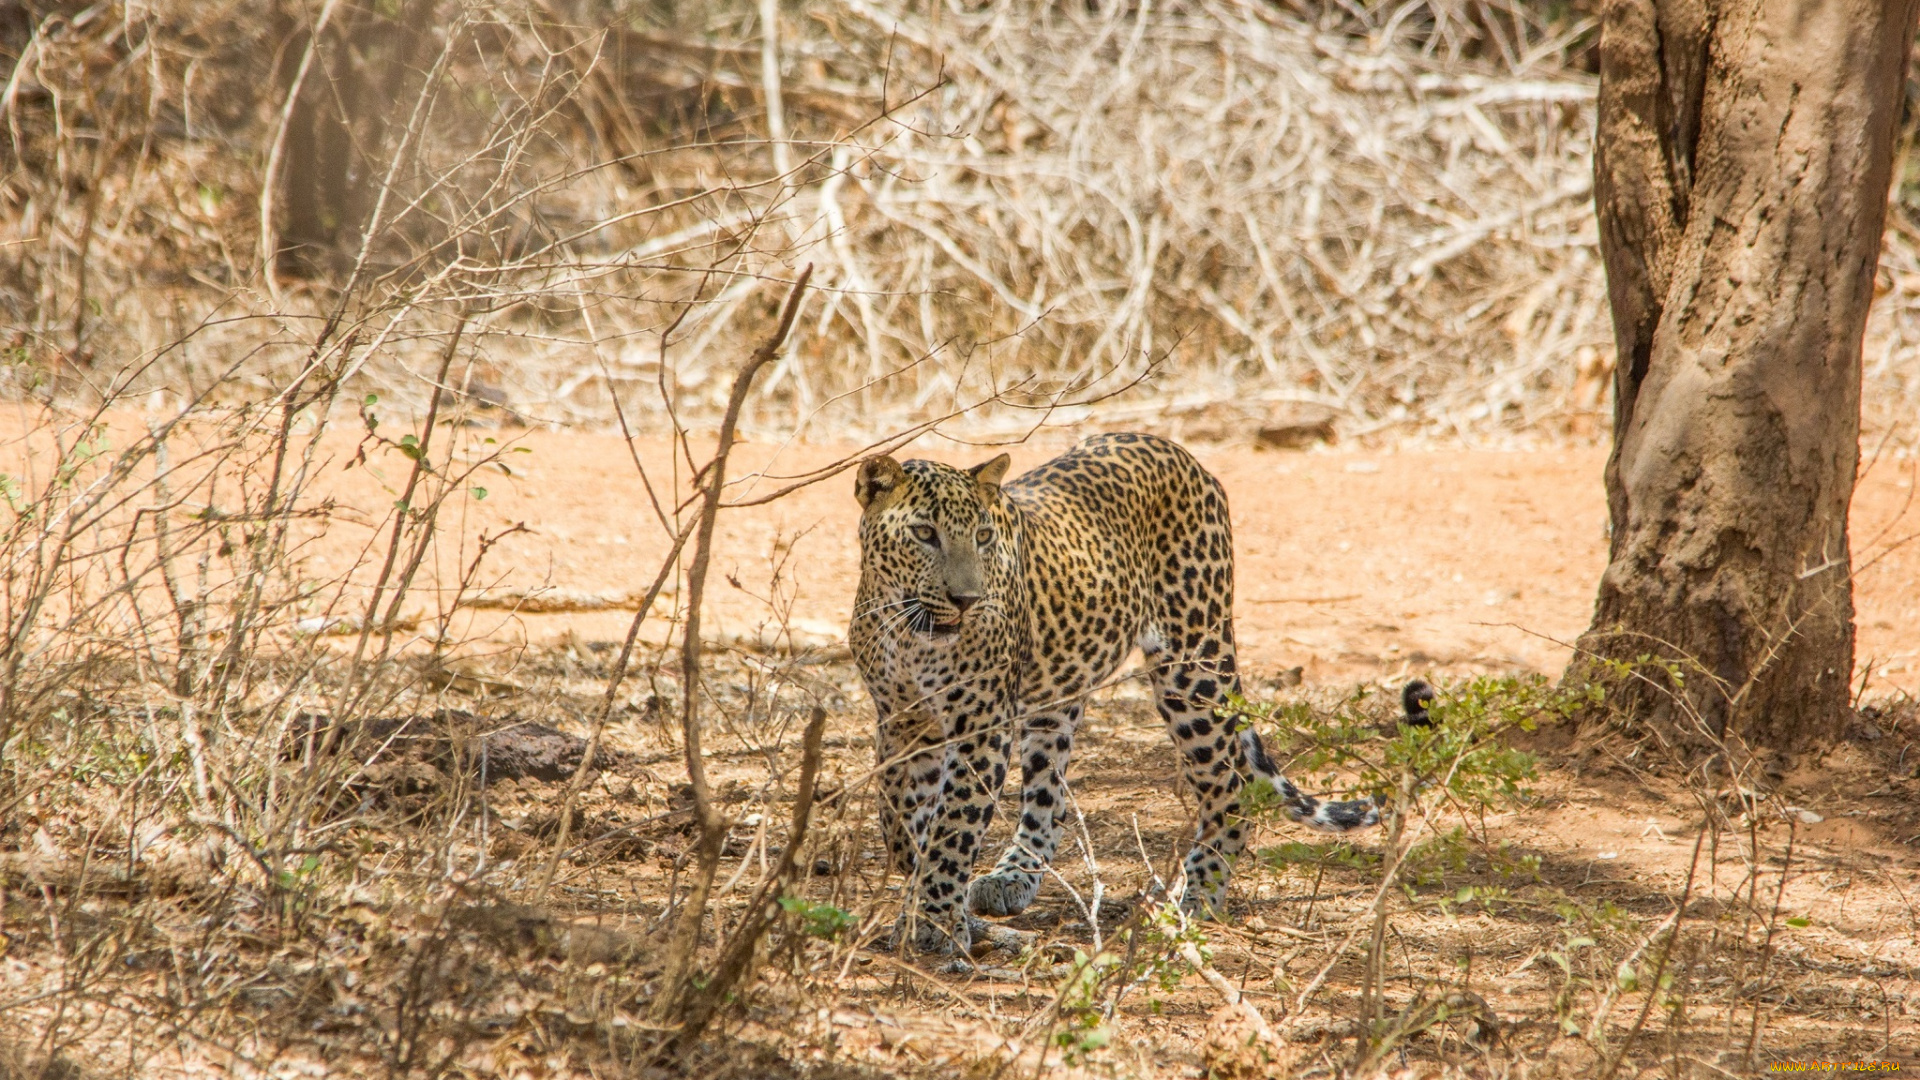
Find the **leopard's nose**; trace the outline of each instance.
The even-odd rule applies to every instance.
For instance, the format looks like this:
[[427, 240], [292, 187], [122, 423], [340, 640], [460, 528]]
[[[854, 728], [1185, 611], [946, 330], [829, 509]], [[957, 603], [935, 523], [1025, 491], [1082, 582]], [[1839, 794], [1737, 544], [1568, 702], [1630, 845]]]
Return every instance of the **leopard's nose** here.
[[949, 593], [949, 600], [961, 614], [964, 614], [982, 598], [979, 594], [967, 593], [963, 594]]

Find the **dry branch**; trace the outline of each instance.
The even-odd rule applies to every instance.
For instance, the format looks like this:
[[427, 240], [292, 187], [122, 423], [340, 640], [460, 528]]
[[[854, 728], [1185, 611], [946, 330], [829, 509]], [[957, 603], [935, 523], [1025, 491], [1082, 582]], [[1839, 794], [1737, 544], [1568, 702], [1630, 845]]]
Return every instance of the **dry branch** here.
[[736, 375], [712, 459], [701, 469], [703, 497], [695, 535], [693, 560], [687, 571], [687, 607], [682, 648], [682, 738], [699, 828], [698, 866], [691, 894], [682, 901], [669, 945], [663, 987], [656, 1001], [655, 1017], [665, 1020], [682, 1015], [701, 927], [728, 824], [714, 805], [702, 752], [702, 724], [699, 713], [701, 640], [699, 635], [701, 604], [711, 556], [714, 525], [721, 505], [728, 458], [733, 447], [737, 422], [755, 376], [778, 355], [791, 329], [813, 271], [810, 263], [791, 287], [774, 333], [756, 350]]

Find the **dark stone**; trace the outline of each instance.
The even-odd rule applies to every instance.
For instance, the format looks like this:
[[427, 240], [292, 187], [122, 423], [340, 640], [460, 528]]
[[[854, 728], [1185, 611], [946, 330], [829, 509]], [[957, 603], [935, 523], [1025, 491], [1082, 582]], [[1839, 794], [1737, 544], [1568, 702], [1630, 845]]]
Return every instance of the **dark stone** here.
[[[341, 725], [311, 714], [302, 716], [285, 752], [289, 758], [303, 755], [310, 740], [317, 750], [351, 755], [363, 761], [404, 759], [427, 763], [445, 773], [460, 771], [483, 774], [487, 780], [508, 779], [554, 782], [568, 780], [579, 767], [586, 750], [586, 740], [541, 723], [520, 722], [488, 732], [489, 723], [465, 711], [448, 709], [428, 715], [398, 718], [378, 717]], [[594, 769], [619, 770], [628, 756], [603, 747], [595, 754]]]

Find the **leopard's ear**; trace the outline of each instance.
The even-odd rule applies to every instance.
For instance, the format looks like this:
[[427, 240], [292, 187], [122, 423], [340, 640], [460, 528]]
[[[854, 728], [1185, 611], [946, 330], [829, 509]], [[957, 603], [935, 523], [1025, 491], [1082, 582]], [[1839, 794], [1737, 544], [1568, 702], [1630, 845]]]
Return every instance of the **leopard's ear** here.
[[1008, 471], [1011, 459], [1008, 454], [1002, 453], [992, 459], [967, 470], [982, 489], [997, 489]]
[[899, 463], [889, 456], [882, 455], [865, 460], [859, 466], [856, 477], [855, 496], [863, 510], [874, 510], [884, 507], [897, 497], [905, 482], [905, 473]]

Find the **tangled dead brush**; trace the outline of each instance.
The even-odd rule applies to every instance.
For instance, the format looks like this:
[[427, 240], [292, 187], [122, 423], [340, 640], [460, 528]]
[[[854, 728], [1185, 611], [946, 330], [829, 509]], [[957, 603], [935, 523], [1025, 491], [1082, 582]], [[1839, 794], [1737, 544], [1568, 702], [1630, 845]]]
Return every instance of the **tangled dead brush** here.
[[[694, 422], [717, 416], [725, 395], [712, 358], [743, 352], [758, 279], [814, 261], [824, 290], [746, 421], [751, 428], [869, 431], [1009, 383], [1049, 401], [1062, 389], [1154, 376], [1100, 423], [1187, 425], [1187, 436], [1241, 436], [1275, 413], [1306, 413], [1342, 436], [1594, 431], [1604, 411], [1612, 349], [1589, 195], [1593, 81], [1571, 57], [1592, 38], [1593, 21], [1525, 3], [1283, 7], [1237, 0], [1135, 6], [925, 5], [849, 0], [797, 9], [735, 3], [636, 12], [601, 2], [413, 0], [384, 5], [266, 3], [215, 13], [193, 4], [31, 6], [0, 32], [15, 60], [0, 103], [10, 130], [0, 204], [11, 263], [0, 272], [17, 382], [100, 382], [145, 358], [144, 387], [204, 384], [212, 356], [253, 353], [253, 382], [268, 387], [298, 361], [301, 320], [323, 319], [350, 268], [403, 288], [462, 266], [482, 357], [449, 387], [530, 421], [609, 423], [616, 391], [673, 383]], [[1913, 381], [1920, 274], [1905, 213], [1897, 212], [1868, 352], [1871, 406], [1896, 408]], [[401, 320], [358, 376], [368, 389], [415, 402], [432, 335]], [[1015, 397], [968, 418], [973, 429], [1022, 429], [1035, 419]], [[656, 336], [685, 306], [684, 349], [663, 368]], [[281, 42], [273, 53], [234, 44], [248, 37]]]
[[[848, 0], [796, 10], [725, 5], [645, 16], [598, 4], [415, 0], [382, 6], [267, 4], [234, 12], [250, 33], [283, 43], [275, 54], [233, 47], [233, 27], [195, 5], [53, 7], [10, 31], [15, 62], [3, 103], [13, 136], [0, 211], [17, 258], [0, 280], [22, 382], [70, 373], [84, 384], [164, 352], [142, 377], [155, 390], [204, 382], [208, 356], [257, 352], [255, 382], [268, 386], [298, 357], [301, 321], [322, 318], [350, 271], [411, 289], [458, 265], [483, 360], [453, 386], [535, 420], [609, 422], [616, 389], [674, 382], [695, 419], [717, 413], [725, 391], [711, 358], [741, 354], [759, 277], [815, 261], [826, 298], [804, 318], [749, 424], [860, 431], [1009, 382], [1044, 398], [1110, 378], [1155, 377], [1101, 422], [1136, 424], [1227, 402], [1227, 433], [1290, 403], [1334, 417], [1341, 434], [1587, 427], [1603, 402], [1609, 334], [1588, 196], [1592, 82], [1564, 61], [1590, 22], [1542, 22], [1509, 3], [1507, 37], [1426, 4], [1308, 17], [1263, 4], [1214, 0], [1157, 7], [915, 6]], [[416, 400], [433, 336], [401, 319], [357, 377], [371, 390]], [[684, 347], [663, 371], [656, 337], [685, 303]], [[1031, 424], [1015, 402], [971, 417], [976, 428]], [[351, 163], [327, 173], [322, 150], [333, 144]], [[1477, 33], [1484, 59], [1461, 54]]]
[[[851, 367], [865, 371], [963, 337], [986, 316], [998, 333], [1025, 333], [1024, 359], [1056, 378], [1166, 356], [1157, 402], [1101, 419], [1136, 422], [1167, 404], [1302, 402], [1335, 413], [1349, 434], [1400, 424], [1527, 427], [1596, 402], [1607, 315], [1587, 202], [1591, 82], [1556, 68], [1551, 47], [1520, 77], [1409, 48], [1390, 26], [1369, 38], [1324, 32], [1260, 4], [1208, 3], [1090, 14], [994, 7], [968, 16], [945, 12], [937, 29], [862, 0], [847, 0], [840, 14], [818, 17], [837, 36], [890, 33], [908, 84], [946, 80], [897, 123], [871, 129], [864, 153], [835, 148], [854, 168], [807, 191], [837, 231], [821, 242], [840, 283], [858, 290], [846, 318], [855, 338]], [[899, 294], [952, 298], [946, 305], [904, 302]]]

